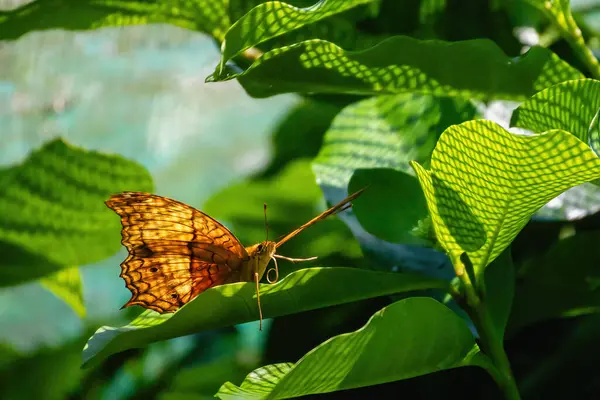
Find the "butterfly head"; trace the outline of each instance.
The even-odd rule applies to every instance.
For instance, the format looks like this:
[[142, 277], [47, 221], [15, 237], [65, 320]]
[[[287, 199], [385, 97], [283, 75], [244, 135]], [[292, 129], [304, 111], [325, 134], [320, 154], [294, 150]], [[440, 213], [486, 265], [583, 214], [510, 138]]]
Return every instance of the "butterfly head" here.
[[250, 265], [254, 265], [255, 271], [253, 272], [257, 272], [260, 278], [262, 278], [266, 270], [269, 263], [273, 258], [275, 254], [276, 248], [276, 242], [266, 240], [262, 242], [246, 248], [247, 252], [251, 259], [255, 260], [254, 263], [250, 263]]

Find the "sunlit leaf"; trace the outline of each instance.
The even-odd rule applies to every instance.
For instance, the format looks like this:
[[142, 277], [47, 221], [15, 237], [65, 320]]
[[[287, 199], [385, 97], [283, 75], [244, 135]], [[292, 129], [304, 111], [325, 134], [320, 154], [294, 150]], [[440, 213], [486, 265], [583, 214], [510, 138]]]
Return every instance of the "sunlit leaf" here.
[[600, 81], [589, 79], [581, 79], [564, 82], [550, 87], [537, 93], [514, 110], [511, 120], [511, 126], [527, 129], [534, 132], [539, 133], [552, 129], [561, 129], [571, 133], [582, 141], [589, 144], [596, 152], [600, 152], [598, 131], [593, 129], [595, 120], [597, 120], [600, 109]]
[[[143, 347], [150, 343], [226, 326], [252, 321], [258, 319], [258, 309], [256, 300], [255, 285], [251, 283], [236, 283], [214, 287], [203, 292], [175, 313], [167, 314], [159, 314], [150, 310], [144, 312], [128, 325], [118, 328], [105, 326], [98, 329], [88, 342], [83, 353], [84, 362], [89, 365], [94, 364], [110, 355], [127, 349]], [[446, 282], [414, 274], [393, 274], [349, 268], [307, 268], [292, 273], [273, 285], [261, 284], [260, 297], [264, 317], [268, 318], [395, 293], [431, 288], [447, 288]]]
[[272, 50], [264, 54], [245, 71], [239, 74], [219, 69], [206, 80], [211, 82], [237, 78], [252, 97], [266, 97], [281, 93], [295, 92], [304, 93], [342, 93], [372, 95], [412, 92], [445, 96], [460, 96], [487, 99], [493, 98], [522, 100], [538, 91], [565, 80], [583, 78], [582, 74], [545, 48], [533, 47], [525, 54], [512, 59], [506, 56], [494, 42], [484, 39], [455, 42], [447, 42], [435, 40], [420, 40], [409, 37], [397, 36], [383, 41], [375, 46], [362, 51], [346, 51], [331, 42], [319, 40], [311, 40]]
[[559, 130], [555, 130], [534, 136], [512, 134], [493, 122], [484, 120], [475, 120], [452, 126], [442, 134], [432, 155], [430, 171], [412, 162], [424, 191], [435, 228], [437, 238], [447, 251], [455, 266], [462, 265], [460, 257], [463, 252], [467, 252], [477, 276], [481, 277], [485, 267], [505, 249], [529, 220], [532, 214], [547, 202], [569, 188], [600, 177], [600, 160], [590, 148], [570, 133]]
[[[0, 227], [0, 248], [4, 249], [0, 270], [2, 285], [14, 284], [31, 279], [35, 279], [71, 265], [80, 265], [97, 261], [114, 254], [120, 247], [120, 223], [103, 203], [113, 193], [125, 190], [136, 190], [151, 191], [153, 184], [148, 172], [138, 164], [115, 155], [106, 155], [96, 152], [81, 150], [58, 139], [48, 143], [31, 154], [22, 164], [6, 169], [0, 173], [0, 214], [4, 220]], [[30, 268], [30, 260], [35, 264], [36, 268]]]
[[226, 62], [238, 54], [269, 39], [297, 29], [348, 9], [377, 0], [321, 0], [309, 7], [303, 8], [295, 7], [287, 3], [279, 1], [271, 1], [258, 5], [233, 24], [227, 32], [222, 45], [221, 69]]
[[36, 0], [13, 10], [0, 13], [0, 39], [5, 40], [16, 39], [25, 34], [34, 31], [55, 29], [76, 30], [88, 30], [111, 26], [144, 25], [154, 23], [167, 23], [181, 27], [210, 34], [221, 41], [230, 24], [227, 12], [228, 0], [119, 0], [115, 1], [107, 0], [83, 0], [59, 2], [51, 0]]
[[[437, 127], [442, 117], [450, 111], [448, 105], [444, 105], [442, 100], [429, 96], [419, 96], [411, 94], [398, 94], [400, 95], [380, 96], [356, 102], [344, 108], [334, 119], [324, 138], [322, 147], [312, 165], [318, 184], [343, 188], [347, 186], [355, 169], [388, 168], [413, 173], [408, 164], [410, 160], [427, 161], [437, 140]], [[456, 118], [452, 123], [462, 122], [463, 119]]]
[[80, 318], [84, 318], [86, 313], [83, 294], [82, 282], [78, 266], [60, 270], [49, 276], [45, 277], [40, 280], [41, 284], [71, 307]]
[[229, 382], [225, 383], [216, 395], [223, 400], [239, 399], [284, 399], [373, 385], [405, 379], [447, 369], [471, 365], [482, 366], [486, 360], [480, 352], [471, 333], [464, 322], [450, 310], [431, 298], [414, 297], [399, 301], [377, 312], [364, 327], [352, 333], [336, 336], [318, 346], [296, 363], [276, 364], [265, 366], [250, 373], [239, 387]]
[[[534, 132], [539, 133], [552, 129], [560, 129], [570, 132], [589, 145], [596, 153], [600, 153], [600, 128], [598, 115], [600, 108], [600, 81], [589, 79], [582, 79], [558, 84], [537, 93], [514, 110], [511, 120], [511, 126], [527, 129]], [[591, 183], [585, 183], [580, 186], [573, 188], [554, 199], [537, 213], [539, 217], [557, 220], [570, 220], [579, 219], [592, 214], [600, 210], [600, 187]]]

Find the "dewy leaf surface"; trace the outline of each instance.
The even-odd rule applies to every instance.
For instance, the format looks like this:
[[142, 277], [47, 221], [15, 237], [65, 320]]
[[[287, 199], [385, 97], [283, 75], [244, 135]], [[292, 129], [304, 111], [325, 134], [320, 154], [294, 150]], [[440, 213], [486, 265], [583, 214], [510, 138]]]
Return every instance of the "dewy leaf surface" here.
[[271, 1], [263, 3], [255, 7], [234, 23], [226, 33], [222, 48], [221, 68], [230, 59], [246, 49], [259, 44], [271, 38], [287, 33], [335, 14], [343, 12], [359, 5], [373, 2], [378, 0], [321, 0], [309, 7], [301, 8], [279, 1]]
[[0, 40], [14, 40], [29, 32], [53, 29], [78, 30], [88, 30], [111, 26], [141, 25], [155, 23], [167, 23], [184, 28], [207, 33], [221, 41], [230, 24], [227, 12], [228, 0], [68, 0], [64, 1], [44, 0], [37, 0], [10, 11], [0, 12]]
[[[146, 311], [128, 325], [118, 328], [105, 326], [98, 329], [85, 346], [83, 356], [85, 364], [94, 364], [112, 354], [132, 348], [140, 348], [156, 341], [169, 339], [211, 329], [252, 321], [258, 319], [258, 310], [254, 283], [236, 283], [214, 287], [203, 292], [175, 313], [169, 314], [159, 314], [150, 310]], [[373, 297], [429, 288], [447, 288], [448, 282], [414, 274], [385, 273], [351, 268], [318, 268], [314, 267], [295, 271], [273, 285], [261, 284], [260, 296], [264, 319]]]
[[560, 130], [555, 130], [534, 136], [512, 134], [493, 122], [484, 120], [475, 120], [452, 126], [442, 134], [432, 155], [430, 171], [425, 169], [417, 163], [412, 163], [425, 194], [438, 239], [448, 252], [454, 264], [460, 263], [460, 254], [467, 251], [477, 275], [505, 249], [528, 221], [532, 214], [551, 199], [571, 187], [600, 177], [600, 160], [588, 146], [570, 133]]
[[241, 399], [282, 399], [355, 388], [406, 379], [446, 369], [470, 365], [483, 366], [485, 358], [481, 354], [468, 327], [454, 312], [431, 298], [411, 297], [397, 302], [375, 313], [364, 327], [354, 332], [336, 336], [316, 347], [295, 364], [288, 363], [268, 365], [251, 372], [239, 387], [229, 382], [223, 385], [216, 396], [224, 400]]
[[420, 40], [403, 36], [396, 36], [385, 40], [368, 49], [359, 51], [346, 51], [331, 42], [320, 40], [310, 40], [272, 50], [264, 54], [244, 72], [224, 74], [220, 67], [206, 80], [212, 82], [237, 78], [252, 97], [266, 97], [288, 92], [311, 93], [341, 93], [371, 95], [390, 94], [408, 92], [446, 96], [524, 100], [538, 91], [563, 81], [583, 78], [582, 74], [545, 48], [533, 47], [524, 55], [512, 58], [507, 57], [495, 43], [486, 39], [452, 42], [433, 40]]
[[[0, 248], [4, 250], [0, 273], [5, 278], [13, 283], [33, 279], [72, 265], [81, 265], [101, 260], [115, 253], [120, 247], [120, 221], [103, 203], [111, 194], [126, 190], [152, 191], [153, 185], [150, 175], [141, 165], [118, 156], [82, 150], [57, 139], [46, 144], [40, 149], [33, 152], [22, 164], [0, 171], [0, 213], [2, 220], [0, 227]], [[43, 269], [29, 268], [28, 262], [38, 260], [47, 260], [47, 267]]]

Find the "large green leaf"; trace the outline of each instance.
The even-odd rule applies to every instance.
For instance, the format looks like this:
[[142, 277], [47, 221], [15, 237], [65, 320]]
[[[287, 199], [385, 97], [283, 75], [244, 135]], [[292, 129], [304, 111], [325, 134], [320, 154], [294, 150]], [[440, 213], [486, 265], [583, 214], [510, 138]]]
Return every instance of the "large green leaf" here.
[[207, 81], [227, 80], [237, 78], [252, 97], [266, 97], [281, 93], [295, 92], [304, 93], [343, 93], [373, 95], [413, 92], [446, 96], [459, 96], [487, 99], [491, 98], [523, 100], [538, 91], [565, 80], [583, 78], [582, 74], [545, 48], [533, 47], [524, 55], [511, 59], [505, 55], [495, 43], [486, 39], [452, 42], [433, 40], [420, 40], [409, 37], [397, 36], [385, 40], [373, 47], [359, 51], [346, 51], [334, 44], [323, 40], [309, 40], [267, 52], [242, 73], [218, 70]]
[[336, 336], [316, 347], [295, 364], [275, 364], [260, 368], [248, 375], [239, 388], [227, 381], [216, 395], [222, 399], [283, 399], [379, 384], [418, 376], [446, 369], [472, 365], [484, 366], [486, 362], [466, 324], [450, 310], [433, 299], [422, 297], [414, 297], [399, 301], [377, 312], [364, 327], [352, 333]]
[[[255, 291], [255, 284], [246, 282], [218, 286], [205, 291], [175, 313], [161, 315], [151, 310], [146, 311], [128, 325], [118, 328], [105, 326], [98, 329], [88, 342], [83, 352], [83, 357], [86, 364], [94, 364], [110, 355], [127, 349], [143, 347], [150, 343], [226, 326], [252, 321], [258, 319], [258, 309]], [[447, 288], [446, 282], [418, 275], [385, 273], [349, 268], [309, 268], [293, 272], [274, 285], [260, 284], [260, 297], [264, 317], [268, 318], [395, 293], [431, 288]]]
[[65, 1], [43, 0], [36, 0], [13, 10], [0, 12], [0, 40], [7, 40], [16, 39], [28, 32], [53, 29], [82, 30], [96, 29], [109, 26], [118, 26], [139, 25], [155, 23], [167, 23], [189, 29], [207, 33], [221, 41], [230, 24], [227, 12], [228, 0], [69, 0]]
[[[521, 104], [513, 113], [511, 119], [511, 126], [523, 128], [539, 133], [552, 129], [560, 129], [570, 132], [584, 142], [592, 146], [597, 146], [597, 132], [593, 132], [594, 121], [598, 119], [598, 113], [600, 109], [600, 81], [589, 79], [579, 79], [560, 83], [539, 92]], [[597, 153], [600, 148], [596, 148]]]
[[279, 1], [269, 1], [255, 7], [234, 23], [226, 33], [222, 46], [222, 56], [220, 66], [221, 71], [227, 61], [249, 48], [264, 42], [269, 39], [289, 32], [360, 5], [379, 0], [321, 0], [309, 7], [303, 8], [295, 7], [287, 3]]
[[[600, 107], [600, 81], [589, 79], [582, 79], [560, 83], [538, 93], [519, 106], [512, 114], [511, 125], [530, 130], [537, 133], [552, 129], [562, 129], [571, 133], [589, 145], [596, 153], [600, 155], [600, 127], [598, 118]], [[597, 184], [586, 183], [563, 194], [555, 200], [552, 207], [539, 214], [550, 218], [572, 220], [596, 213], [599, 209], [600, 189]]]
[[513, 333], [520, 328], [544, 319], [579, 315], [600, 312], [600, 253], [597, 249], [600, 242], [600, 231], [591, 231], [577, 234], [560, 241], [544, 254], [529, 260], [519, 269], [519, 278], [517, 282], [513, 311], [510, 317], [509, 330]]
[[[9, 168], [0, 173], [0, 214], [4, 220], [0, 228], [0, 248], [4, 249], [1, 265], [2, 285], [8, 285], [31, 279], [35, 279], [68, 266], [86, 264], [106, 258], [117, 251], [120, 246], [120, 230], [118, 218], [114, 218], [114, 213], [104, 205], [104, 201], [113, 193], [125, 190], [152, 190], [152, 180], [147, 171], [138, 164], [118, 156], [83, 150], [67, 144], [59, 139], [48, 143], [33, 153], [20, 165]], [[29, 261], [34, 263], [35, 268], [30, 268]]]
[[346, 188], [355, 170], [374, 168], [389, 168], [412, 173], [408, 163], [412, 160], [423, 162], [428, 160], [437, 138], [436, 129], [443, 114], [450, 108], [442, 104], [442, 100], [429, 96], [419, 96], [411, 94], [400, 94], [374, 97], [359, 101], [344, 108], [334, 119], [324, 138], [323, 144], [319, 153], [311, 165], [320, 185]]
[[85, 317], [86, 311], [84, 302], [82, 282], [80, 272], [78, 267], [71, 267], [60, 270], [49, 276], [45, 277], [40, 280], [41, 285], [53, 293], [71, 307], [76, 314], [81, 318]]
[[560, 130], [555, 130], [534, 136], [511, 134], [492, 121], [476, 120], [452, 126], [442, 134], [432, 155], [430, 171], [412, 162], [425, 194], [434, 225], [437, 238], [447, 251], [454, 265], [459, 268], [463, 263], [459, 260], [462, 253], [467, 252], [478, 278], [483, 274], [484, 268], [504, 250], [528, 221], [533, 213], [554, 197], [571, 187], [600, 177], [600, 160], [588, 146], [570, 133]]
[[409, 166], [409, 160], [428, 161], [438, 136], [447, 126], [470, 119], [474, 114], [474, 109], [470, 104], [455, 100], [407, 94], [374, 97], [359, 101], [346, 107], [336, 116], [326, 134], [323, 145], [312, 166], [318, 181], [322, 185], [345, 189], [350, 182], [349, 193], [369, 185], [369, 189], [354, 202], [353, 211], [365, 230], [381, 239], [396, 243], [420, 242], [410, 232], [427, 213], [424, 197], [412, 170]]

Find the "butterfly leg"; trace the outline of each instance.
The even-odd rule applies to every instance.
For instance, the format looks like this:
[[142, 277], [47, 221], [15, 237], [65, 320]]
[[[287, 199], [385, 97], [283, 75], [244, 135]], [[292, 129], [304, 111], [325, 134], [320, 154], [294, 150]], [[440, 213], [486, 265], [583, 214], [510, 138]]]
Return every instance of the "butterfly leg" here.
[[262, 331], [262, 322], [263, 318], [261, 306], [260, 302], [259, 283], [259, 276], [257, 272], [255, 272], [254, 275], [256, 286], [257, 299], [258, 303], [259, 315], [259, 330]]

